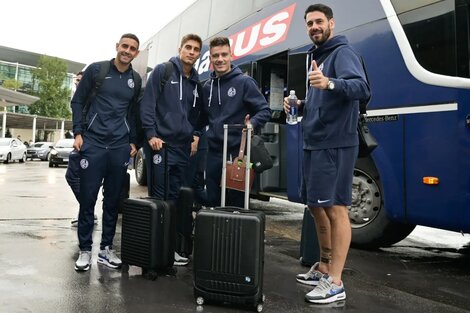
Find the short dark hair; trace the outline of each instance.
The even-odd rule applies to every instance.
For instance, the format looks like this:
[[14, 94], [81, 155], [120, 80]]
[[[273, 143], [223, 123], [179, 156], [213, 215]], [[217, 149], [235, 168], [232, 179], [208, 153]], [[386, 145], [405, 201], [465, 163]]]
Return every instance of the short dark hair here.
[[230, 49], [230, 43], [229, 38], [225, 37], [215, 37], [210, 40], [210, 41], [209, 47], [210, 49], [217, 46], [222, 46], [227, 45]]
[[202, 41], [201, 37], [196, 34], [191, 33], [182, 37], [180, 47], [184, 47], [183, 46], [187, 41], [192, 40], [193, 40], [199, 43], [201, 49], [202, 47]]
[[80, 71], [76, 73], [76, 76], [82, 75], [82, 77], [84, 72], [82, 71]]
[[322, 12], [327, 18], [329, 20], [333, 18], [333, 12], [331, 8], [330, 7], [320, 3], [316, 4], [314, 4], [309, 6], [306, 10], [304, 16], [304, 20], [306, 20], [306, 17], [308, 13], [316, 11]]
[[126, 33], [122, 35], [120, 39], [127, 38], [129, 38], [135, 40], [138, 44], [139, 46], [140, 44], [140, 42], [138, 38], [135, 34], [130, 33]]

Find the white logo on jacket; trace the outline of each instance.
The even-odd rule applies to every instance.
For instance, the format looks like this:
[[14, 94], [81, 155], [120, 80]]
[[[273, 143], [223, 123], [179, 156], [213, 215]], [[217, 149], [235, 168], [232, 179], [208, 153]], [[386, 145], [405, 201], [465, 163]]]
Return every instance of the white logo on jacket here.
[[227, 94], [229, 97], [234, 97], [236, 94], [236, 89], [234, 87], [230, 87]]
[[81, 159], [80, 161], [80, 165], [82, 169], [84, 169], [88, 168], [89, 164], [89, 162], [85, 159]]
[[153, 162], [154, 164], [158, 164], [162, 162], [162, 156], [159, 154], [155, 154], [153, 157]]
[[134, 80], [130, 78], [129, 80], [128, 78], [127, 84], [128, 82], [128, 86], [131, 88], [134, 88]]

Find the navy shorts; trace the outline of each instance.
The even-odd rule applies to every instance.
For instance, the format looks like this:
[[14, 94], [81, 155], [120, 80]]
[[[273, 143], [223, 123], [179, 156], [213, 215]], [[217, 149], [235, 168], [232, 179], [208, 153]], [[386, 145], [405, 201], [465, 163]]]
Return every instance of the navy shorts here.
[[352, 183], [354, 167], [357, 158], [358, 150], [358, 146], [320, 150], [304, 150], [303, 166], [306, 189], [306, 198], [308, 207], [330, 207], [334, 205], [350, 206], [352, 201]]

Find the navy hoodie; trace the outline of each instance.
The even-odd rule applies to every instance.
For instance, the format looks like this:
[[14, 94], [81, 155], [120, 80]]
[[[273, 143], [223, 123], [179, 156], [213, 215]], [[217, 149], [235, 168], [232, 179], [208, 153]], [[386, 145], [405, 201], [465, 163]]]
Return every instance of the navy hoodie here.
[[98, 75], [100, 67], [99, 63], [93, 63], [89, 65], [85, 71], [82, 79], [71, 101], [71, 105], [73, 114], [73, 131], [75, 135], [81, 134], [84, 139], [84, 143], [89, 143], [95, 146], [106, 148], [116, 148], [121, 147], [130, 143], [130, 128], [126, 117], [131, 103], [134, 96], [134, 84], [132, 66], [130, 66], [126, 72], [122, 73], [118, 71], [112, 59], [109, 71], [105, 77], [99, 90], [94, 99], [90, 102], [90, 106], [87, 116], [87, 129], [82, 129], [85, 121], [82, 121], [82, 112], [88, 96], [95, 87], [95, 81]]
[[357, 126], [359, 109], [359, 100], [368, 99], [370, 92], [361, 61], [358, 55], [349, 44], [345, 36], [339, 35], [328, 40], [323, 44], [317, 47], [312, 47], [309, 51], [309, 67], [312, 59], [323, 63], [317, 64], [324, 75], [334, 82], [335, 86], [334, 90], [325, 90], [309, 87], [303, 111], [302, 127], [304, 138], [304, 149], [313, 150], [357, 146], [358, 142]]
[[[268, 104], [259, 89], [254, 79], [247, 75], [244, 75], [240, 69], [236, 66], [232, 66], [231, 71], [224, 75], [218, 78], [214, 72], [211, 73], [210, 78], [205, 84], [203, 88], [203, 124], [209, 123], [209, 128], [207, 132], [208, 145], [210, 149], [221, 152], [223, 148], [223, 124], [244, 124], [245, 117], [248, 113], [254, 129], [262, 127], [271, 117], [271, 111]], [[241, 135], [240, 130], [229, 130], [228, 146], [231, 151], [240, 145]]]
[[161, 84], [165, 71], [165, 66], [163, 63], [156, 66], [149, 77], [140, 106], [140, 115], [146, 138], [157, 137], [163, 140], [167, 143], [173, 146], [181, 146], [192, 143], [194, 130], [200, 110], [201, 102], [197, 89], [199, 76], [193, 67], [189, 79], [183, 75], [182, 66], [179, 57], [174, 57], [169, 60], [174, 65], [173, 72], [163, 88], [161, 88]]

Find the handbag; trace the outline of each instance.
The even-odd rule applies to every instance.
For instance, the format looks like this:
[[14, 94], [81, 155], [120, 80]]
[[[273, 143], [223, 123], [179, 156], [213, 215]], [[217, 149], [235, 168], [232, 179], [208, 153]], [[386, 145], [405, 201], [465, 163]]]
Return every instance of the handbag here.
[[[359, 102], [359, 117], [357, 129], [359, 138], [359, 146], [358, 157], [360, 158], [369, 156], [372, 151], [379, 145], [377, 141], [370, 131], [367, 125], [366, 116], [366, 111], [368, 103], [371, 101], [371, 96], [367, 99]], [[360, 57], [364, 72], [367, 83], [370, 85], [367, 70], [364, 61], [362, 57]]]
[[378, 146], [378, 143], [375, 138], [370, 131], [367, 125], [366, 119], [364, 114], [360, 114], [358, 122], [359, 147], [358, 156], [359, 157], [365, 157], [369, 156], [372, 151]]
[[251, 148], [250, 161], [253, 165], [253, 168], [256, 173], [261, 173], [273, 167], [273, 161], [266, 147], [265, 146], [264, 141], [261, 136], [257, 135], [253, 135], [251, 141]]
[[[244, 157], [244, 149], [246, 145], [246, 131], [242, 130], [242, 135], [239, 152], [238, 156], [232, 161], [226, 161], [226, 188], [243, 192], [245, 191], [246, 171], [246, 160]], [[253, 168], [250, 168], [249, 173], [250, 173], [249, 182], [250, 183], [249, 187], [251, 191], [251, 189], [254, 179], [254, 172]]]

